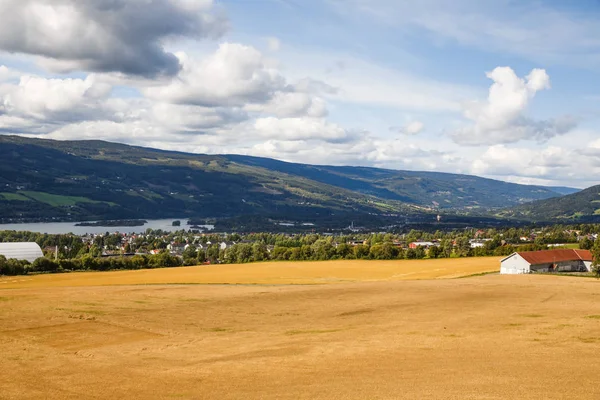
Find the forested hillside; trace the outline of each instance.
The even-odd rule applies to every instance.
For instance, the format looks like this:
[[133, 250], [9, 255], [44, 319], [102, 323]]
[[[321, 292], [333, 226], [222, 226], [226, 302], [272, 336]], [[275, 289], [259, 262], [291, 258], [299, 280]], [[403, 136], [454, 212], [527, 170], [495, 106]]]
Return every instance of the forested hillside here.
[[525, 219], [541, 221], [563, 220], [580, 221], [600, 221], [600, 185], [598, 185], [563, 197], [544, 200], [518, 206], [502, 212], [498, 215], [521, 219]]
[[96, 219], [182, 217], [212, 217], [250, 215], [273, 215], [298, 219], [336, 215], [401, 213], [408, 215], [447, 210], [480, 209], [509, 206], [534, 200], [560, 196], [560, 192], [544, 187], [519, 185], [471, 176], [428, 172], [399, 171], [373, 168], [317, 166], [288, 163], [276, 160], [235, 155], [205, 155], [171, 152], [98, 141], [56, 141], [0, 135], [0, 219]]

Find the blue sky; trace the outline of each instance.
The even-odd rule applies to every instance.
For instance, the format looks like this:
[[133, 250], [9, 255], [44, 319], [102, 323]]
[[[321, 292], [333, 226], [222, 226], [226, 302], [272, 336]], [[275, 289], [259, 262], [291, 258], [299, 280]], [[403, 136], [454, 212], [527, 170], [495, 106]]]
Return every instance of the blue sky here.
[[236, 153], [270, 157], [297, 162], [466, 173], [522, 183], [585, 187], [600, 183], [596, 177], [600, 171], [600, 50], [599, 3], [595, 1], [424, 0], [420, 1], [378, 0], [157, 0], [150, 4], [141, 0], [7, 0], [0, 4], [0, 133], [60, 139], [98, 139], [198, 153]]

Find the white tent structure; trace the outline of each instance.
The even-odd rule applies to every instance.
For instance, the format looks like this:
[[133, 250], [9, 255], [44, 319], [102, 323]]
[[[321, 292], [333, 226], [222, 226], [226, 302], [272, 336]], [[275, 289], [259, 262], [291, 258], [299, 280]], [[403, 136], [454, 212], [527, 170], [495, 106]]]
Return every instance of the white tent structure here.
[[0, 255], [2, 255], [8, 259], [26, 260], [31, 263], [40, 257], [43, 257], [43, 253], [40, 247], [37, 243], [33, 242], [16, 242], [14, 243], [0, 243]]

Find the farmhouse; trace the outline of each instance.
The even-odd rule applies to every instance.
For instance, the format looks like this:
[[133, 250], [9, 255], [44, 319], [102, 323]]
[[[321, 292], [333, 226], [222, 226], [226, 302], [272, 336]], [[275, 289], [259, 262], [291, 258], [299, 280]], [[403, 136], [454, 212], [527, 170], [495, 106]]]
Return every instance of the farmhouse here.
[[533, 251], [527, 252], [517, 252], [501, 260], [500, 274], [519, 274], [535, 272], [580, 272], [591, 271], [592, 255], [590, 251], [586, 250], [581, 250], [566, 249], [562, 250]]
[[2, 255], [8, 259], [26, 260], [31, 263], [38, 258], [43, 257], [42, 251], [40, 247], [37, 243], [33, 242], [15, 242], [13, 243], [0, 243], [0, 255]]

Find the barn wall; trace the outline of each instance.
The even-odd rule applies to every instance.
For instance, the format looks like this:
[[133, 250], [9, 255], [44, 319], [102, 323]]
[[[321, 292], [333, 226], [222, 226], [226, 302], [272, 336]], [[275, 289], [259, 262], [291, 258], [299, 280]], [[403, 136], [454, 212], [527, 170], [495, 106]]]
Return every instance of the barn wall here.
[[531, 266], [531, 270], [535, 272], [585, 272], [587, 269], [583, 262], [579, 260], [574, 260], [572, 261], [567, 261], [554, 263], [538, 264]]
[[530, 272], [530, 267], [529, 263], [516, 253], [507, 258], [501, 262], [501, 267], [500, 274], [522, 274]]

